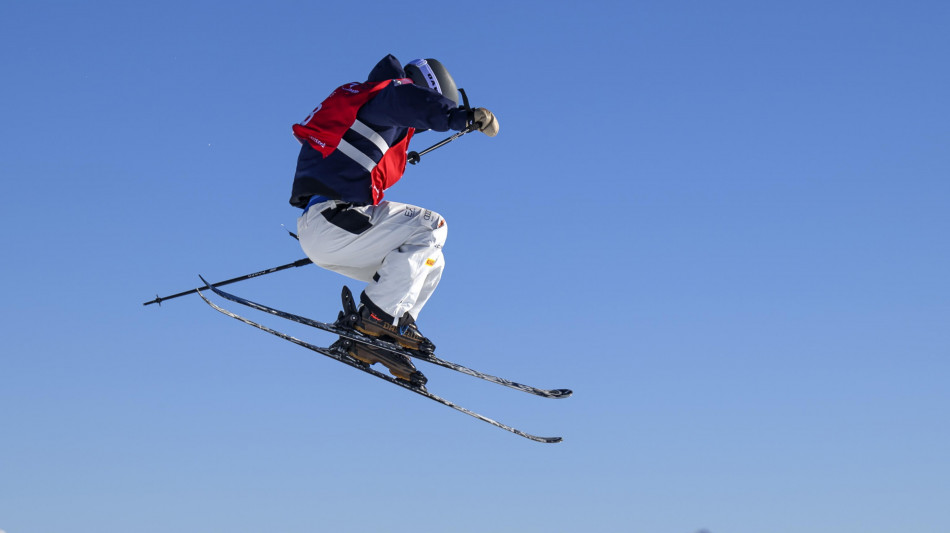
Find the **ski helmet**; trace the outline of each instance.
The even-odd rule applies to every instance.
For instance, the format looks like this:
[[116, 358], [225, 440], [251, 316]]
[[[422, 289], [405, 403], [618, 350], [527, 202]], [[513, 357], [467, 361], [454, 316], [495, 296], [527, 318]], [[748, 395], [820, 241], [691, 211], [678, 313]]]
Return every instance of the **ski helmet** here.
[[428, 59], [417, 59], [410, 62], [405, 66], [406, 75], [413, 80], [414, 84], [424, 87], [427, 87], [438, 92], [444, 97], [452, 101], [457, 105], [459, 101], [458, 90], [454, 80], [445, 67], [438, 61], [429, 57]]

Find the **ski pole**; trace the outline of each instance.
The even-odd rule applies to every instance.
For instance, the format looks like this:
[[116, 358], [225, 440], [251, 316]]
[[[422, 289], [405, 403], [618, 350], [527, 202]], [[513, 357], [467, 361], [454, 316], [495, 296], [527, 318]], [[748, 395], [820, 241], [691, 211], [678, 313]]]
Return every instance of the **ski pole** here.
[[[455, 140], [460, 137], [480, 127], [480, 123], [474, 122], [457, 133], [426, 149], [421, 152], [410, 151], [407, 155], [407, 162], [414, 165], [421, 160], [421, 156]], [[459, 88], [458, 90], [462, 97], [463, 101], [461, 108], [467, 110], [471, 109], [467, 95], [463, 89]]]
[[479, 123], [473, 123], [464, 129], [428, 148], [420, 152], [413, 151], [408, 153], [407, 160], [410, 164], [416, 164], [421, 160], [421, 156], [455, 140], [460, 137], [475, 130], [479, 125]]
[[[217, 287], [256, 277], [287, 269], [313, 263], [309, 258], [303, 258], [294, 262], [253, 273], [237, 277], [212, 284], [212, 286]], [[156, 303], [160, 305], [163, 301], [190, 294], [196, 293], [199, 289], [193, 289], [168, 296], [162, 297], [157, 296], [154, 300], [143, 303], [145, 305]]]

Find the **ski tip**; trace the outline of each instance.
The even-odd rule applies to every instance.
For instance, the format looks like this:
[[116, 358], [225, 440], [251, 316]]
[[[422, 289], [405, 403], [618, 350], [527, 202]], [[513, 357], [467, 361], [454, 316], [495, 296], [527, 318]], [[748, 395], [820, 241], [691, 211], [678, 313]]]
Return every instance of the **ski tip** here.
[[572, 396], [573, 392], [571, 389], [556, 389], [551, 391], [550, 390], [552, 398], [566, 398]]

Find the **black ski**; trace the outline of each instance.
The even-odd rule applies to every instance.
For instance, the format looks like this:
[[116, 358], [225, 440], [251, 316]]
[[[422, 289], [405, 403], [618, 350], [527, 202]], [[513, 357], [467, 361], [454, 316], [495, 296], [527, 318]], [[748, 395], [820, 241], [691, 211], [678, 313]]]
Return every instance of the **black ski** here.
[[[433, 355], [404, 348], [380, 339], [365, 335], [351, 328], [338, 325], [321, 322], [266, 306], [226, 292], [209, 284], [202, 278], [203, 282], [214, 292], [225, 299], [290, 320], [326, 331], [365, 344], [374, 346], [463, 373], [484, 380], [545, 398], [565, 398], [572, 395], [572, 391], [568, 389], [543, 389], [515, 382], [499, 377], [483, 373], [452, 362], [441, 359]], [[345, 288], [344, 299], [349, 291]]]
[[219, 306], [209, 300], [199, 289], [198, 295], [210, 306], [220, 312], [247, 324], [333, 359], [425, 397], [512, 433], [537, 442], [548, 443], [555, 443], [563, 441], [561, 437], [541, 437], [532, 435], [474, 412], [445, 399], [430, 393], [422, 386], [418, 387], [375, 370], [344, 352], [335, 349], [316, 346], [284, 333], [277, 331], [238, 315]]

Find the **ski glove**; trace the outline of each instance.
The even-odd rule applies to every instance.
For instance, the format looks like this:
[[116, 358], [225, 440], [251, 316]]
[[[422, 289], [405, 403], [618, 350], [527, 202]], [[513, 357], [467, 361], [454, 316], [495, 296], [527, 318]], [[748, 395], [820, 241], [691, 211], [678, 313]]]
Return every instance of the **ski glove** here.
[[490, 137], [497, 135], [500, 126], [498, 121], [492, 112], [484, 108], [473, 108], [472, 122], [476, 123], [477, 129]]

